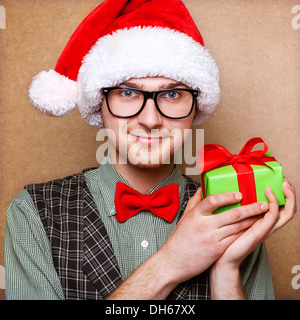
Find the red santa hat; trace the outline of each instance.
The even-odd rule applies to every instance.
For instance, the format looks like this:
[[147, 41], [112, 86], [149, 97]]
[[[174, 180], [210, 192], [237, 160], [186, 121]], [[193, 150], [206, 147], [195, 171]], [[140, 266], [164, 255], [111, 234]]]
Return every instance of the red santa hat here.
[[106, 0], [91, 12], [76, 29], [58, 60], [55, 70], [43, 71], [33, 79], [29, 92], [29, 96], [32, 103], [37, 109], [49, 115], [60, 116], [68, 114], [77, 106], [83, 118], [92, 126], [102, 128], [101, 106], [103, 98], [100, 89], [104, 87], [117, 85], [132, 78], [153, 77], [159, 76], [179, 81], [194, 89], [198, 88], [202, 91], [197, 101], [197, 106], [200, 110], [193, 124], [200, 124], [214, 111], [219, 101], [220, 92], [219, 85], [219, 73], [216, 63], [204, 46], [202, 37], [184, 4], [179, 0]]

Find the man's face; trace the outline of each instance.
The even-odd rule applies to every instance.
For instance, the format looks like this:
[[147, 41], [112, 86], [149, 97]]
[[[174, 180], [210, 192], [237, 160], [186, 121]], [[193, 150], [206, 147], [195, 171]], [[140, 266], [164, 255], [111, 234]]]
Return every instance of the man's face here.
[[[174, 163], [174, 154], [181, 149], [183, 143], [187, 136], [184, 136], [184, 129], [191, 129], [195, 113], [195, 106], [188, 117], [181, 119], [169, 119], [160, 114], [156, 107], [153, 99], [148, 99], [142, 111], [134, 117], [124, 119], [116, 117], [109, 112], [105, 99], [101, 109], [103, 119], [104, 127], [108, 132], [109, 139], [115, 145], [117, 161], [121, 160], [126, 163], [128, 162], [139, 167], [149, 168], [153, 168], [163, 164]], [[149, 78], [131, 79], [120, 85], [121, 86], [149, 91], [153, 91], [174, 88], [189, 89], [184, 85], [176, 81], [170, 79], [159, 77]]]

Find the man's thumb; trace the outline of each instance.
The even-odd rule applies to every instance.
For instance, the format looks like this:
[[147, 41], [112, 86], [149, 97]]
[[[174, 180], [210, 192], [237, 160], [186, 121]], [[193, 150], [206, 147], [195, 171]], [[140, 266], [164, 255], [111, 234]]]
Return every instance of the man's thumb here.
[[199, 187], [195, 194], [190, 198], [187, 204], [187, 206], [185, 210], [185, 212], [187, 212], [193, 209], [201, 200], [201, 188]]

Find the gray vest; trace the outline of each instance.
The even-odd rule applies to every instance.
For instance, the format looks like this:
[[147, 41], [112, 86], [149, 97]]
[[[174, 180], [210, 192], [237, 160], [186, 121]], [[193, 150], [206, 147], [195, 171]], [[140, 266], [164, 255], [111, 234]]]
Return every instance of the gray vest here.
[[[122, 283], [122, 279], [118, 264], [109, 238], [95, 203], [85, 181], [84, 173], [91, 168], [80, 173], [61, 179], [39, 184], [33, 184], [25, 187], [29, 193], [38, 211], [51, 245], [53, 261], [64, 291], [65, 299], [70, 300], [91, 300], [103, 299]], [[210, 299], [208, 276], [208, 270], [203, 273], [177, 286], [170, 294], [167, 299], [175, 300], [182, 299], [187, 300]], [[183, 204], [180, 209], [180, 217], [182, 216], [188, 201], [195, 193], [200, 185], [185, 175], [187, 181]]]

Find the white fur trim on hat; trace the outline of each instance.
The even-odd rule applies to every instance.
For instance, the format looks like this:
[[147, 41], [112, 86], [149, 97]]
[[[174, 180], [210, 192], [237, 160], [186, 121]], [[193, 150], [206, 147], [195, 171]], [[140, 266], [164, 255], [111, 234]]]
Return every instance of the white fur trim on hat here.
[[153, 77], [160, 76], [179, 81], [194, 89], [198, 88], [202, 91], [198, 99], [198, 107], [201, 112], [194, 122], [195, 125], [203, 122], [215, 109], [220, 99], [219, 76], [218, 68], [214, 60], [209, 53], [202, 45], [186, 35], [175, 30], [158, 27], [134, 27], [134, 28], [118, 30], [111, 35], [107, 35], [99, 39], [84, 58], [78, 76], [78, 87], [79, 91], [78, 102], [78, 108], [83, 118], [90, 124], [99, 128], [103, 127], [100, 109], [103, 97], [100, 92], [101, 87], [115, 86], [132, 78]]
[[76, 107], [78, 95], [78, 89], [77, 82], [73, 81], [62, 75], [53, 70], [49, 70], [48, 72], [44, 71], [35, 76], [31, 84], [29, 91], [29, 97], [33, 105], [39, 110], [48, 115], [58, 116], [62, 116], [68, 114]]

